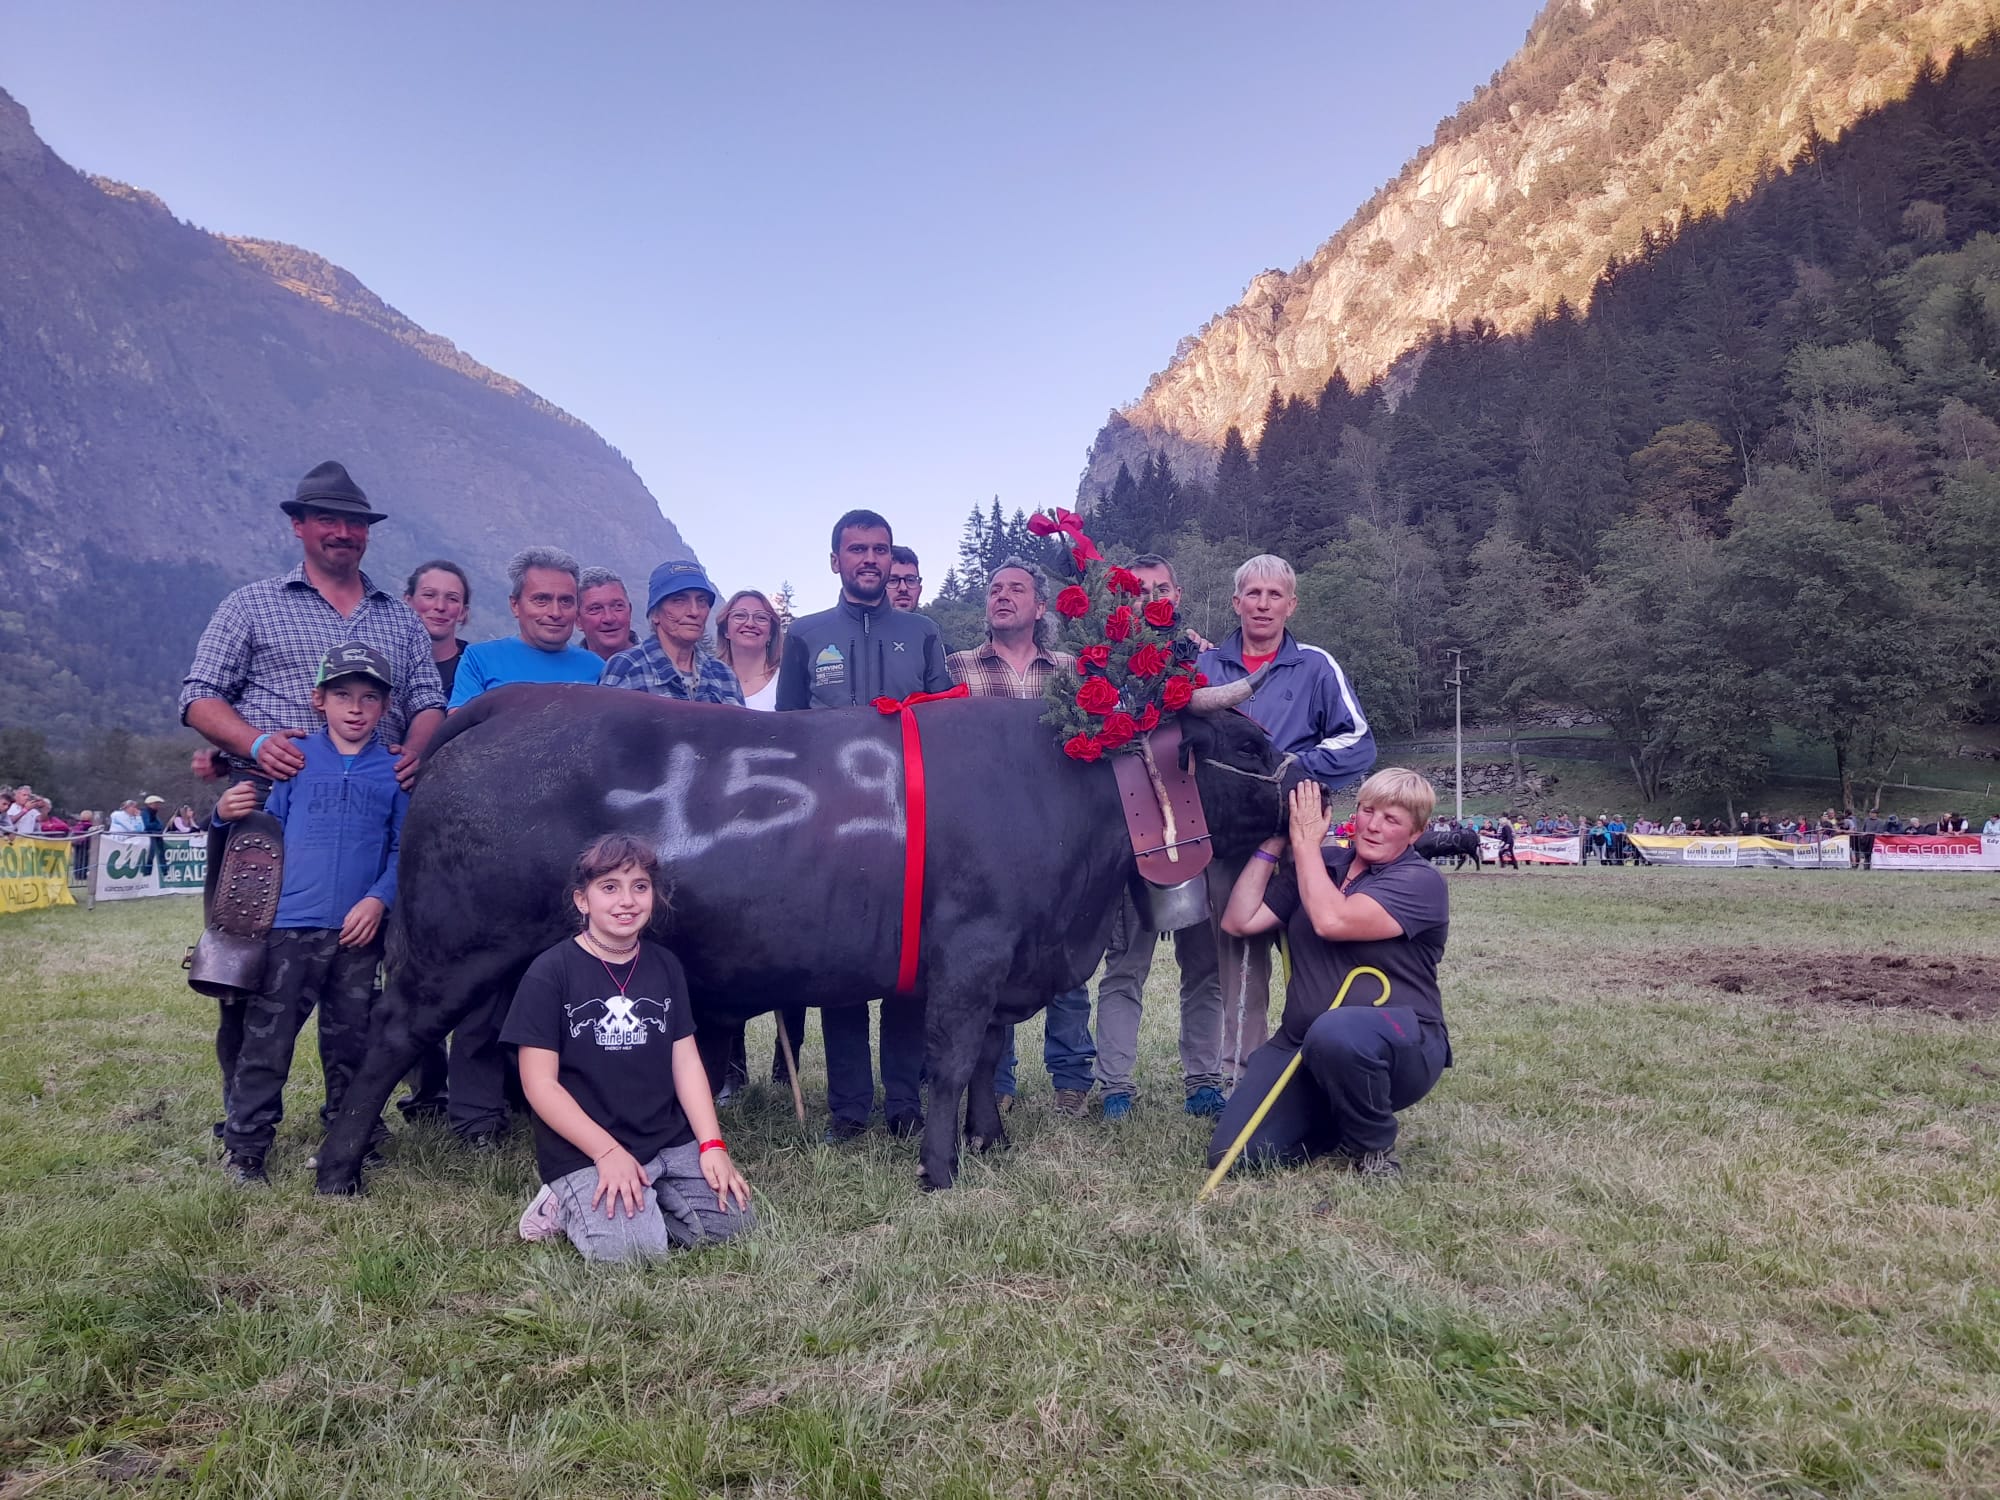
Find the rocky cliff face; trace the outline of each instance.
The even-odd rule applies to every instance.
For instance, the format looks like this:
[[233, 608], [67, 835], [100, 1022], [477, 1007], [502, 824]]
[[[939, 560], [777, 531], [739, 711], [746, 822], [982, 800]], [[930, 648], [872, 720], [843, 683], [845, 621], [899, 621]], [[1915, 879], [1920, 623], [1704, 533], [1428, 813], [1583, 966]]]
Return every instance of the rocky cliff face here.
[[1338, 368], [1355, 387], [1385, 375], [1429, 334], [1481, 318], [1511, 333], [1563, 299], [1583, 307], [1603, 266], [1684, 217], [1723, 208], [1773, 169], [1793, 162], [1814, 132], [1834, 138], [1862, 112], [1904, 93], [1919, 67], [2000, 23], [1995, 0], [1575, 0], [1554, 0], [1537, 19], [1522, 50], [1338, 233], [1297, 269], [1258, 274], [1240, 302], [1182, 341], [1171, 364], [1100, 430], [1078, 493], [1092, 500], [1127, 461], [1135, 473], [1148, 450], [1169, 452], [1180, 474], [1207, 477], [1226, 430], [1235, 424], [1253, 443], [1270, 394], [1313, 394]]
[[153, 194], [80, 175], [46, 149], [18, 103], [0, 91], [0, 517], [0, 567], [9, 579], [10, 646], [31, 649], [66, 692], [101, 699], [85, 717], [161, 729], [197, 632], [222, 588], [291, 565], [298, 547], [276, 505], [315, 462], [339, 458], [390, 517], [372, 538], [368, 569], [386, 587], [424, 556], [451, 555], [471, 572], [480, 625], [503, 628], [505, 559], [526, 543], [552, 543], [617, 570], [638, 587], [657, 561], [691, 552], [624, 458], [581, 422], [401, 316], [343, 270], [292, 246], [216, 237], [179, 222]]

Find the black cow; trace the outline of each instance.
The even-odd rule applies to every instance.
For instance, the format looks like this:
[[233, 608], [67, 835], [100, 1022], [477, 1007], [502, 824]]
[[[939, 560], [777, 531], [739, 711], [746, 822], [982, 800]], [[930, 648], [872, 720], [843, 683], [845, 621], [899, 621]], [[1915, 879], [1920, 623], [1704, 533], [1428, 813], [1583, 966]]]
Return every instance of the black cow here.
[[1422, 857], [1434, 862], [1453, 857], [1455, 871], [1461, 869], [1467, 857], [1473, 861], [1476, 872], [1484, 870], [1478, 831], [1468, 828], [1445, 828], [1430, 830], [1419, 836], [1415, 848]]
[[[433, 747], [402, 833], [399, 900], [388, 929], [388, 987], [373, 1022], [368, 1053], [320, 1154], [321, 1191], [356, 1190], [361, 1158], [388, 1096], [422, 1050], [443, 1038], [480, 995], [511, 992], [530, 959], [574, 930], [560, 897], [579, 848], [607, 830], [638, 833], [659, 849], [665, 914], [656, 930], [685, 964], [698, 1021], [713, 1029], [788, 1004], [853, 1005], [893, 991], [896, 978], [904, 859], [903, 767], [898, 719], [865, 709], [767, 714], [593, 687], [518, 685], [491, 691], [453, 715]], [[927, 868], [917, 989], [925, 1001], [930, 1106], [921, 1155], [925, 1185], [947, 1187], [957, 1172], [960, 1098], [969, 1135], [980, 1150], [1006, 1141], [991, 1082], [1005, 1024], [1024, 1020], [1095, 971], [1134, 862], [1111, 769], [1064, 756], [1036, 701], [968, 699], [919, 708], [928, 802]], [[1226, 706], [1248, 695], [1240, 684], [1202, 690], [1202, 711], [1179, 716], [1219, 858], [1238, 860], [1285, 824], [1285, 774], [1260, 728]]]

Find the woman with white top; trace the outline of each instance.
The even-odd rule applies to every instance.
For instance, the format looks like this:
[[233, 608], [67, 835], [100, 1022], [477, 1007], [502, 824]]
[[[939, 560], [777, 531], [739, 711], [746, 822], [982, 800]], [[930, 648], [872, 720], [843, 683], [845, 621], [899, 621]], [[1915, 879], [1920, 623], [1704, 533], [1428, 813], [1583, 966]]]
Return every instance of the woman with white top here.
[[[717, 656], [736, 673], [747, 709], [776, 711], [777, 673], [782, 651], [782, 634], [778, 614], [766, 596], [757, 590], [741, 590], [730, 596], [718, 613]], [[733, 1102], [738, 1088], [747, 1078], [747, 1059], [740, 1029], [730, 1043], [728, 1065], [718, 1102], [725, 1105]], [[792, 1040], [795, 1057], [804, 1045], [805, 1009], [781, 1009], [779, 1019]], [[781, 1050], [774, 1044], [771, 1077], [774, 1084], [787, 1081]]]
[[782, 634], [777, 613], [764, 594], [755, 590], [740, 590], [729, 598], [720, 612], [717, 655], [737, 676], [747, 708], [764, 711], [776, 710], [777, 674], [782, 648]]

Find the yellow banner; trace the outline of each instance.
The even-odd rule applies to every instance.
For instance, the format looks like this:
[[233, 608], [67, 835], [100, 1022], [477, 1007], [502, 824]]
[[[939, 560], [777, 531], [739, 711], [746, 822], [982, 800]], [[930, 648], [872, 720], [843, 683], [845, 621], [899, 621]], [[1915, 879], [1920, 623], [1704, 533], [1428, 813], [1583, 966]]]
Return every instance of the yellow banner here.
[[75, 904], [68, 888], [72, 858], [71, 846], [66, 841], [27, 837], [0, 838], [0, 914]]

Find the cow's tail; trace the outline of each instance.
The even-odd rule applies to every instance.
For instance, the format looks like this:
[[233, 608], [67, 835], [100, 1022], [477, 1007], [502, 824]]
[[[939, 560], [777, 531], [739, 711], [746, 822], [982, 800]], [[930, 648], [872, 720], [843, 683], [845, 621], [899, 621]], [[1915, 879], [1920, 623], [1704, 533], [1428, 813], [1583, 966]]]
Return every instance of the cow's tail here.
[[409, 954], [409, 942], [406, 923], [403, 915], [405, 903], [399, 898], [388, 914], [383, 953], [385, 987], [393, 983], [402, 970]]

